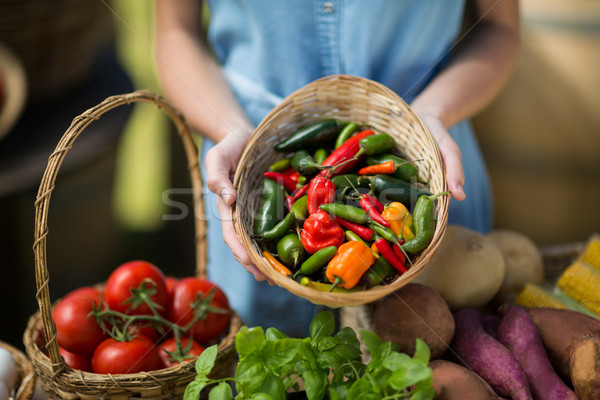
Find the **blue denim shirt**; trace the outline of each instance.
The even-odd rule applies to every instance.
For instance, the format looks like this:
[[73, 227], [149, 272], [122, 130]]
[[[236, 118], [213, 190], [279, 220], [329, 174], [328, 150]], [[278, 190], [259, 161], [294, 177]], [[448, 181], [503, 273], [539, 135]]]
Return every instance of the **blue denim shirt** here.
[[[457, 39], [461, 24], [464, 4], [462, 0], [209, 0], [210, 13], [209, 42], [237, 98], [252, 122], [256, 124], [288, 94], [322, 76], [341, 73], [365, 77], [384, 84], [410, 103], [442, 67]], [[214, 195], [206, 194], [209, 229], [209, 277], [219, 283], [229, 296], [233, 306], [249, 325], [275, 326], [292, 335], [305, 335], [310, 320], [318, 308], [278, 287], [269, 287], [265, 282], [259, 283], [238, 264], [223, 241]], [[485, 233], [491, 226], [491, 195], [485, 166], [469, 123], [464, 121], [451, 128], [450, 133], [461, 148], [466, 177], [464, 189], [468, 199], [462, 202], [451, 201], [448, 223], [457, 223]], [[213, 145], [207, 140], [203, 144], [203, 154]]]

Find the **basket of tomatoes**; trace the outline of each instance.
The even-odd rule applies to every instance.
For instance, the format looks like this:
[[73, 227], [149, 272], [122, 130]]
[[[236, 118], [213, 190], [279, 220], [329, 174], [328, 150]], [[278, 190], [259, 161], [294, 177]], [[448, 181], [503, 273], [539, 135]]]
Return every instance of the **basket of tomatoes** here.
[[35, 227], [35, 273], [39, 311], [30, 317], [24, 336], [24, 344], [38, 381], [49, 399], [118, 399], [141, 398], [153, 399], [182, 398], [186, 387], [196, 376], [193, 360], [209, 345], [218, 344], [215, 376], [230, 376], [235, 360], [234, 338], [243, 323], [230, 307], [225, 293], [206, 277], [206, 227], [204, 218], [195, 218], [196, 240], [196, 268], [193, 276], [178, 279], [165, 276], [160, 268], [144, 260], [129, 261], [115, 268], [104, 283], [75, 289], [54, 303], [50, 302], [49, 277], [46, 259], [46, 240], [48, 233], [49, 202], [59, 168], [67, 152], [86, 126], [111, 109], [134, 102], [153, 103], [171, 118], [183, 143], [187, 155], [194, 197], [194, 213], [203, 216], [202, 185], [196, 148], [189, 128], [180, 113], [161, 97], [146, 91], [137, 91], [129, 94], [113, 96], [75, 118], [50, 158], [37, 195]]
[[401, 98], [383, 85], [367, 79], [345, 75], [334, 75], [317, 80], [294, 92], [268, 114], [258, 126], [242, 154], [234, 179], [237, 194], [234, 206], [234, 228], [254, 263], [269, 279], [293, 293], [316, 303], [333, 307], [359, 305], [374, 301], [407, 284], [423, 270], [438, 247], [446, 226], [449, 200], [443, 162], [436, 143], [428, 129]]

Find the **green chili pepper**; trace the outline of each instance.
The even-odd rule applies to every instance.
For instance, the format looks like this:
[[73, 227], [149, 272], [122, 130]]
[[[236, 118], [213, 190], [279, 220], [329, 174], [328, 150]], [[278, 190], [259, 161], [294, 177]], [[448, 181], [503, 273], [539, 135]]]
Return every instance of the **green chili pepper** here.
[[393, 243], [397, 243], [398, 242], [398, 238], [394, 232], [389, 228], [382, 225], [376, 222], [374, 222], [370, 224], [371, 228], [379, 235], [384, 238], [389, 242]]
[[323, 148], [320, 148], [316, 150], [314, 156], [315, 162], [320, 165], [323, 163], [328, 156], [328, 154], [327, 150]]
[[379, 285], [383, 280], [389, 276], [396, 275], [396, 271], [384, 258], [380, 256], [364, 275], [362, 279], [366, 287], [370, 288]]
[[382, 174], [371, 176], [362, 176], [361, 179], [367, 180], [370, 184], [371, 189], [378, 194], [379, 199], [384, 203], [399, 201], [406, 205], [423, 195], [431, 195], [431, 193], [423, 191], [412, 185], [402, 180], [398, 179]]
[[305, 150], [297, 150], [291, 158], [290, 163], [294, 169], [302, 174], [306, 174], [310, 175], [320, 168], [320, 164], [316, 162], [314, 158]]
[[344, 122], [334, 119], [325, 119], [310, 124], [303, 127], [294, 132], [291, 136], [275, 145], [275, 150], [281, 152], [295, 151], [308, 146], [312, 144], [325, 142], [336, 136], [340, 128], [343, 126]]
[[369, 188], [369, 184], [368, 180], [362, 179], [362, 177], [358, 175], [354, 174], [347, 174], [343, 175], [338, 175], [331, 178], [331, 182], [335, 185], [336, 189], [340, 189], [345, 187], [358, 188]]
[[319, 250], [316, 252], [303, 262], [299, 270], [293, 275], [295, 276], [298, 274], [310, 275], [316, 272], [321, 268], [326, 265], [329, 260], [331, 260], [336, 253], [337, 249], [337, 246], [329, 246]]
[[390, 161], [394, 162], [395, 165], [397, 165], [396, 169], [394, 173], [389, 175], [407, 182], [410, 182], [412, 178], [416, 176], [418, 172], [417, 168], [413, 162], [407, 162], [407, 160], [392, 154], [379, 154], [366, 157], [365, 161], [369, 165], [375, 165], [384, 163]]
[[345, 232], [345, 236], [347, 241], [360, 241], [364, 243], [365, 243], [363, 239], [355, 233], [350, 230], [346, 230]]
[[300, 282], [301, 285], [325, 292], [334, 292], [347, 293], [354, 292], [362, 290], [360, 287], [356, 286], [351, 289], [347, 289], [331, 284], [323, 283], [310, 280], [308, 277], [303, 277]]
[[282, 220], [269, 230], [257, 235], [253, 235], [253, 238], [260, 240], [275, 240], [280, 238], [291, 229], [295, 221], [296, 221], [294, 212], [289, 212]]
[[283, 218], [283, 214], [285, 197], [285, 190], [283, 184], [278, 183], [272, 179], [264, 178], [262, 186], [263, 198], [254, 222], [254, 234], [261, 234], [271, 229]]
[[334, 148], [336, 149], [340, 147], [348, 138], [350, 138], [359, 125], [355, 124], [357, 123], [351, 122], [344, 126], [344, 127], [338, 136], [336, 140]]
[[379, 133], [377, 134], [371, 135], [361, 139], [359, 142], [360, 149], [362, 154], [370, 155], [374, 155], [383, 153], [391, 151], [394, 147], [395, 143], [394, 139], [390, 135], [383, 133]]
[[290, 159], [288, 158], [278, 160], [269, 166], [269, 171], [275, 172], [279, 172], [284, 170], [288, 168], [290, 165]]
[[412, 254], [416, 254], [420, 252], [429, 245], [433, 237], [435, 228], [435, 199], [440, 196], [449, 194], [449, 192], [443, 192], [433, 195], [423, 195], [419, 197], [413, 211], [413, 220], [415, 231], [415, 237], [401, 245], [402, 249], [407, 252]]
[[303, 221], [307, 218], [308, 214], [307, 201], [307, 195], [304, 195], [296, 200], [290, 210], [290, 211], [294, 216], [295, 221], [299, 222]]
[[363, 224], [370, 221], [370, 217], [362, 208], [356, 207], [349, 205], [337, 203], [329, 203], [325, 204], [321, 204], [319, 208], [332, 215], [337, 216], [346, 220], [357, 223]]
[[296, 267], [302, 260], [306, 254], [306, 252], [296, 232], [290, 232], [282, 237], [277, 244], [277, 251], [279, 259], [283, 264], [289, 267]]

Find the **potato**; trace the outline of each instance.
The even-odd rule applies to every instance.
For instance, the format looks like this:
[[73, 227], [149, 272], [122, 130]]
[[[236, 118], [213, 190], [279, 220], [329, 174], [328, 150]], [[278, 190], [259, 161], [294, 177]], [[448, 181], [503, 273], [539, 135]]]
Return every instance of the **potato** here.
[[454, 334], [454, 319], [446, 301], [434, 290], [421, 284], [409, 283], [400, 289], [386, 296], [379, 301], [375, 308], [373, 316], [373, 331], [378, 334], [383, 341], [391, 341], [397, 344], [399, 350], [412, 356], [415, 350], [416, 338], [420, 338], [429, 346], [431, 353], [430, 359], [434, 360], [443, 356], [449, 346]]
[[456, 225], [448, 225], [444, 236], [436, 252], [427, 266], [413, 281], [430, 287], [437, 291], [449, 304], [451, 311], [466, 307], [481, 307], [487, 304], [496, 294], [500, 288], [504, 279], [505, 271], [504, 259], [499, 249], [491, 240], [482, 234], [470, 229]]
[[491, 387], [480, 377], [472, 371], [462, 366], [446, 360], [439, 359], [430, 362], [428, 366], [432, 369], [433, 375], [433, 386], [435, 393], [435, 400], [496, 400], [498, 397]]
[[501, 287], [492, 302], [499, 304], [515, 300], [527, 283], [542, 284], [544, 280], [544, 267], [541, 255], [535, 243], [528, 237], [521, 233], [508, 230], [495, 230], [486, 235], [499, 249], [503, 255], [505, 267], [505, 274]]
[[589, 335], [578, 341], [572, 346], [570, 357], [570, 370], [571, 380], [579, 400], [595, 400], [600, 399], [600, 331], [593, 335]]

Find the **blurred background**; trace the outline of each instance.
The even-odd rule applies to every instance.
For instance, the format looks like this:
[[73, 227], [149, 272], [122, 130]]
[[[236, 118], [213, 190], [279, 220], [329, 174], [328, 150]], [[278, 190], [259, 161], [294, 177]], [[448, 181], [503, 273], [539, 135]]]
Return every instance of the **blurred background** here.
[[[48, 159], [73, 118], [112, 95], [143, 89], [159, 92], [152, 50], [153, 5], [147, 0], [86, 1], [82, 0], [1, 0], [0, 5], [0, 269], [0, 306], [3, 320], [0, 339], [22, 348], [22, 336], [28, 317], [37, 310], [33, 254], [35, 198]], [[543, 246], [585, 241], [593, 232], [600, 232], [600, 112], [600, 3], [596, 0], [522, 0], [523, 50], [515, 73], [500, 97], [473, 120], [492, 179], [495, 205], [495, 227], [519, 231]], [[162, 197], [166, 190], [190, 188], [183, 149], [167, 118], [151, 105], [133, 105], [113, 110], [86, 128], [62, 164], [50, 205], [47, 259], [53, 301], [76, 287], [103, 281], [114, 268], [128, 260], [145, 259], [158, 265], [167, 275], [184, 276], [194, 272], [193, 216], [178, 220], [163, 220], [170, 211]], [[170, 198], [191, 206], [191, 194], [180, 194]]]

